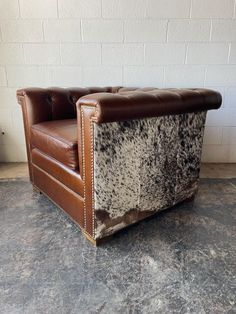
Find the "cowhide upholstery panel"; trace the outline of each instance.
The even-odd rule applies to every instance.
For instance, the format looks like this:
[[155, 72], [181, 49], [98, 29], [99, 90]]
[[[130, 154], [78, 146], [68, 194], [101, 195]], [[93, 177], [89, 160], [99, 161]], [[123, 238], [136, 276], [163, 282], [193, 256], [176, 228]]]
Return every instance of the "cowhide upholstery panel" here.
[[201, 112], [167, 116], [101, 124], [94, 123], [94, 199], [95, 235], [96, 239], [109, 235], [122, 228], [154, 213], [174, 205], [179, 202], [192, 197], [196, 192], [198, 185], [200, 162], [206, 112]]

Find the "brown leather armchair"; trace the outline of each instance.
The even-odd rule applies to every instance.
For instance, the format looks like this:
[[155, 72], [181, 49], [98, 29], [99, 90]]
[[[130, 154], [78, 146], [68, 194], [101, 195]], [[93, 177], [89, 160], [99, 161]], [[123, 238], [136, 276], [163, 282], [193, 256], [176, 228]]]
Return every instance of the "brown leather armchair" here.
[[103, 88], [73, 88], [69, 89], [55, 88], [26, 88], [17, 91], [17, 98], [22, 107], [30, 177], [32, 184], [66, 212], [82, 229], [85, 235], [95, 244], [102, 239], [125, 227], [168, 207], [194, 197], [198, 186], [201, 151], [206, 114], [207, 110], [220, 108], [222, 96], [217, 92], [204, 89], [172, 89], [107, 87]]

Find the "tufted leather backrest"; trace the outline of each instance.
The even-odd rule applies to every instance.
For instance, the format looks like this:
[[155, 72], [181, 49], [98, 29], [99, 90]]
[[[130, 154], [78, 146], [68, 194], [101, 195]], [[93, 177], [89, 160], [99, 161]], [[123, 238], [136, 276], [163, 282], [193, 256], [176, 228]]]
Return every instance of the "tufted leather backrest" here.
[[29, 121], [30, 125], [38, 123], [45, 121], [65, 119], [76, 118], [76, 103], [79, 98], [85, 95], [102, 92], [106, 92], [111, 93], [116, 92], [119, 88], [106, 87], [102, 88], [98, 87], [82, 88], [62, 88], [55, 87], [51, 88], [31, 88], [21, 89], [17, 91], [17, 97], [20, 104], [25, 104], [27, 108], [27, 114]]

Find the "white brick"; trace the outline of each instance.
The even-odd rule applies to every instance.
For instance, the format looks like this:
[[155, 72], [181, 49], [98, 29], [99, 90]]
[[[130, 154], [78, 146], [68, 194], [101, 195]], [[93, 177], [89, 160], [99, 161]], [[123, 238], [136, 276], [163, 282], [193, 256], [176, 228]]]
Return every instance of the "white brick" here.
[[223, 41], [221, 42], [230, 41], [236, 41], [236, 20], [226, 20], [222, 19], [224, 20], [213, 20], [212, 25], [212, 33], [211, 40], [214, 41]]
[[161, 42], [166, 40], [166, 35], [167, 21], [165, 20], [127, 20], [129, 21], [125, 21], [124, 28], [124, 33], [125, 41], [128, 42]]
[[0, 19], [18, 18], [19, 16], [19, 11], [18, 0], [1, 0], [0, 3]]
[[236, 126], [236, 110], [234, 109], [225, 108], [221, 108], [218, 110], [212, 110], [208, 112], [207, 116], [206, 125], [209, 126], [224, 126], [231, 127]]
[[[21, 159], [24, 158], [26, 153], [26, 149], [23, 129], [20, 130], [12, 128], [12, 124], [10, 124], [6, 127], [2, 128], [2, 129], [5, 133], [5, 134], [1, 136], [0, 142], [2, 143], [0, 151], [0, 161], [6, 161], [10, 162], [23, 161], [25, 161]], [[0, 130], [1, 132], [1, 128], [0, 126]]]
[[18, 146], [17, 157], [17, 161], [20, 162], [27, 162], [26, 144], [25, 143], [24, 136], [22, 139], [22, 142], [19, 142], [19, 145], [16, 146]]
[[59, 17], [68, 18], [91, 18], [100, 17], [101, 15], [101, 1], [99, 0], [58, 0], [59, 13]]
[[206, 125], [207, 126], [213, 126], [217, 127], [218, 126], [224, 126], [228, 124], [228, 113], [221, 108], [219, 110], [215, 111], [216, 110], [211, 110], [207, 112]]
[[210, 145], [208, 144], [214, 145], [218, 145], [222, 143], [222, 128], [218, 127], [206, 127], [205, 130], [204, 135], [204, 139], [203, 141], [204, 145]]
[[168, 29], [168, 41], [173, 42], [194, 42], [209, 41], [210, 37], [210, 21], [206, 20], [172, 20], [169, 22]]
[[45, 22], [44, 23], [44, 30], [45, 40], [51, 42], [61, 42], [59, 41], [66, 42], [77, 42], [81, 41], [81, 34], [80, 21], [78, 20], [49, 20]]
[[234, 0], [193, 0], [192, 5], [192, 10], [191, 17], [194, 18], [232, 18], [234, 9]]
[[45, 65], [56, 64], [60, 64], [60, 49], [59, 44], [25, 44], [24, 47], [25, 58], [26, 64], [35, 65]]
[[157, 18], [186, 18], [190, 17], [190, 7], [191, 1], [189, 0], [148, 0], [147, 3], [147, 15], [148, 17]]
[[236, 87], [228, 87], [225, 92], [225, 107], [228, 108], [235, 108], [236, 110]]
[[163, 43], [158, 44], [155, 43], [151, 44], [146, 44], [145, 51], [145, 63], [149, 65], [153, 65], [172, 64], [183, 64], [185, 60], [185, 54], [186, 48], [185, 44], [180, 43], [174, 44], [169, 43], [167, 44]]
[[83, 41], [88, 42], [119, 42], [123, 41], [123, 26], [122, 21], [112, 20], [83, 20], [82, 23], [82, 35]]
[[34, 0], [19, 0], [21, 17], [26, 18], [52, 18], [57, 17], [57, 0], [48, 0], [44, 1]]
[[236, 65], [234, 66], [235, 65], [228, 66], [230, 65], [223, 65], [221, 66], [208, 66], [206, 76], [206, 84], [208, 85], [215, 86], [219, 86], [236, 85]]
[[2, 145], [0, 151], [0, 161], [3, 162], [17, 162], [22, 161], [22, 162], [26, 161], [26, 156], [25, 156], [19, 152], [19, 147], [22, 151], [22, 146], [23, 146], [22, 142], [13, 141], [15, 142], [13, 143], [8, 143], [8, 145]]
[[[2, 145], [6, 145], [12, 144], [15, 142], [17, 146], [20, 143], [22, 143], [24, 139], [24, 135], [23, 128], [19, 129], [11, 126], [15, 126], [13, 122], [12, 125], [10, 124], [7, 126], [6, 127], [2, 127], [2, 132], [3, 130], [4, 134], [2, 137]], [[20, 117], [19, 121], [22, 121], [22, 117]]]
[[202, 162], [212, 162], [216, 163], [221, 162], [228, 162], [229, 158], [229, 146], [223, 145], [205, 145], [203, 146], [202, 157]]
[[102, 0], [102, 16], [105, 18], [122, 18], [120, 19], [129, 18], [141, 18], [145, 16], [146, 8], [146, 4], [145, 0], [128, 0], [130, 1], [124, 0]]
[[187, 54], [187, 64], [227, 64], [228, 59], [229, 45], [227, 44], [222, 43], [217, 44], [213, 43], [192, 43], [188, 45]]
[[97, 65], [101, 64], [101, 45], [99, 44], [94, 44], [90, 43], [86, 44], [69, 43], [67, 44], [62, 44], [61, 47], [61, 52], [62, 64], [69, 65]]
[[5, 42], [39, 42], [43, 40], [42, 22], [37, 20], [8, 20], [10, 21], [6, 21], [2, 22], [2, 29], [1, 27], [2, 33], [2, 37]]
[[236, 145], [236, 127], [224, 127], [223, 129], [222, 142], [223, 144], [228, 145]]
[[70, 87], [74, 86], [77, 87], [82, 85], [82, 71], [81, 67], [77, 67], [73, 66], [75, 67], [56, 67], [52, 68], [52, 79], [50, 85], [55, 86]]
[[15, 88], [1, 87], [0, 90], [1, 108], [9, 108], [11, 106], [16, 106], [17, 101], [16, 100], [16, 92]]
[[142, 44], [104, 44], [102, 47], [102, 63], [106, 65], [140, 65], [144, 63], [144, 48]]
[[6, 86], [7, 84], [6, 74], [5, 69], [4, 67], [0, 67], [0, 86]]
[[143, 66], [140, 67], [136, 66], [128, 66], [124, 68], [124, 84], [125, 86], [152, 87], [163, 87], [164, 75], [164, 69], [165, 68], [156, 66], [158, 67], [151, 66], [153, 67]]
[[9, 87], [15, 87], [17, 88], [31, 86], [48, 86], [50, 81], [50, 77], [49, 72], [46, 68], [34, 66], [30, 67], [20, 66], [16, 67], [10, 66], [8, 67], [7, 68], [7, 73], [8, 83]]
[[12, 129], [12, 120], [11, 109], [7, 108], [0, 108], [0, 124], [1, 128], [3, 131], [8, 128]]
[[84, 79], [83, 81], [83, 85], [88, 86], [105, 86], [118, 85], [122, 85], [122, 68], [120, 67], [84, 67], [84, 71], [83, 75]]
[[23, 123], [22, 114], [21, 106], [18, 105], [18, 106], [13, 107], [12, 111], [11, 111], [13, 127], [14, 132], [16, 130], [20, 132], [22, 132], [22, 138], [24, 137], [23, 135], [24, 127]]
[[201, 66], [178, 65], [174, 65], [172, 66], [167, 66], [165, 70], [165, 83], [166, 87], [202, 87], [204, 84], [205, 71], [205, 67]]
[[236, 64], [236, 42], [235, 44], [231, 44], [230, 52], [229, 63], [232, 64]]
[[24, 59], [23, 48], [21, 44], [0, 44], [0, 64], [11, 65], [22, 64], [24, 63]]

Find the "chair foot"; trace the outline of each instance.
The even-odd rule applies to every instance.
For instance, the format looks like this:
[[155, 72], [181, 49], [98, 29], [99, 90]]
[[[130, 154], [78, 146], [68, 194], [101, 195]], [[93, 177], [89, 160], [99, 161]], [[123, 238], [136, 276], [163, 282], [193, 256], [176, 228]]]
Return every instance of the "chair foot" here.
[[90, 243], [91, 243], [95, 246], [97, 246], [98, 245], [97, 240], [93, 239], [88, 233], [83, 230], [82, 231], [83, 235], [87, 238], [86, 239], [90, 241]]
[[88, 233], [83, 230], [82, 231], [83, 235], [87, 238], [86, 239], [90, 241], [90, 243], [92, 243], [95, 247], [100, 246], [108, 242], [113, 236], [114, 235], [110, 235], [103, 238], [99, 239], [96, 240], [91, 237]]

